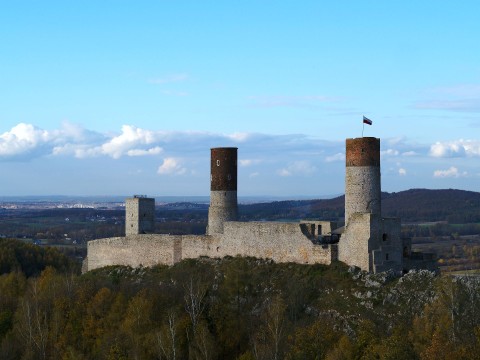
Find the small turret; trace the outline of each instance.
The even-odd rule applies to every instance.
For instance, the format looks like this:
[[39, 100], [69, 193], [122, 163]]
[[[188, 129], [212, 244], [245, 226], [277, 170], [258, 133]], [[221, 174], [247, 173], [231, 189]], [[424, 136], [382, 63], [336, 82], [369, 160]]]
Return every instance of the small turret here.
[[125, 215], [125, 231], [126, 235], [133, 235], [150, 233], [154, 233], [155, 227], [155, 198], [148, 198], [143, 195], [134, 195], [134, 198], [126, 198]]

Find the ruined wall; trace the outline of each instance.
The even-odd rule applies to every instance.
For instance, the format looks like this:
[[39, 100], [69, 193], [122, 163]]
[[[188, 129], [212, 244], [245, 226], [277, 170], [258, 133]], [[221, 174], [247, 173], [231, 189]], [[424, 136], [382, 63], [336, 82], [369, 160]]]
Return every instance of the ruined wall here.
[[366, 271], [373, 271], [371, 264], [371, 250], [370, 242], [377, 237], [380, 231], [380, 220], [378, 215], [367, 213], [355, 213], [350, 216], [350, 220], [341, 237], [338, 247], [338, 259], [346, 264], [356, 266]]
[[317, 236], [320, 235], [330, 235], [333, 230], [337, 229], [337, 227], [338, 227], [336, 222], [327, 221], [305, 220], [301, 220], [300, 223], [302, 224], [306, 223], [307, 224], [313, 224], [315, 227]]
[[209, 257], [242, 256], [248, 256], [260, 258], [269, 258], [277, 262], [292, 262], [308, 264], [318, 263], [328, 264], [337, 259], [337, 245], [317, 245], [312, 242], [317, 236], [315, 224], [299, 223], [227, 222], [223, 225], [225, 233], [212, 236], [197, 236], [193, 235], [179, 236], [152, 234], [134, 235], [123, 237], [100, 239], [88, 242], [88, 250], [87, 267], [88, 271], [108, 265], [151, 266], [158, 264], [172, 265], [184, 259], [197, 258], [203, 256]]
[[218, 251], [219, 256], [248, 256], [260, 258], [268, 258], [272, 259], [276, 262], [292, 262], [308, 264], [318, 263], [325, 264], [330, 264], [332, 260], [332, 245], [314, 245], [311, 238], [309, 239], [306, 235], [307, 224], [291, 223], [267, 222], [226, 222], [224, 225], [224, 235]]
[[173, 265], [175, 261], [180, 261], [181, 257], [180, 253], [182, 237], [178, 236], [153, 234], [151, 235], [144, 234], [140, 235], [133, 235], [125, 237], [120, 237], [100, 239], [89, 241], [87, 246], [88, 258], [88, 270], [111, 265], [128, 265], [133, 267], [144, 266], [151, 266], [159, 264]]
[[373, 243], [374, 249], [372, 253], [373, 271], [376, 272], [380, 272], [390, 270], [397, 272], [402, 272], [403, 268], [403, 241], [401, 238], [401, 223], [399, 218], [384, 218], [381, 223], [381, 229], [380, 234], [374, 245]]
[[182, 259], [194, 259], [202, 256], [211, 257], [219, 257], [218, 249], [221, 245], [221, 236], [199, 236], [187, 235], [182, 237]]

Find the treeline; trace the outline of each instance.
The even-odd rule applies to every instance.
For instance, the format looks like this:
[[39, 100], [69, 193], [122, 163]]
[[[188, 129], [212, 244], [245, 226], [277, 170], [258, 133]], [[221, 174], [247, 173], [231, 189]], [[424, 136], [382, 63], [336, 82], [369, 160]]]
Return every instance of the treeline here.
[[434, 237], [449, 235], [453, 238], [464, 235], [480, 234], [480, 223], [468, 224], [457, 225], [453, 225], [446, 223], [438, 223], [430, 225], [402, 225], [402, 236], [407, 237], [425, 237], [436, 238]]
[[28, 277], [38, 275], [47, 267], [52, 267], [56, 269], [60, 272], [78, 272], [80, 268], [79, 264], [70, 258], [65, 256], [56, 249], [49, 247], [41, 247], [31, 244], [25, 243], [21, 241], [10, 239], [0, 239], [0, 274], [12, 273], [21, 273]]
[[60, 267], [48, 267], [38, 276], [26, 276], [19, 270], [0, 275], [0, 353], [2, 359], [271, 359], [480, 359], [480, 281], [475, 278], [436, 277], [428, 271], [411, 272], [398, 280], [386, 274], [368, 275], [348, 268], [339, 263], [331, 266], [287, 264], [275, 264], [269, 261], [249, 258], [227, 258], [222, 260], [203, 259], [182, 262], [172, 267], [139, 268], [107, 267], [80, 276]]

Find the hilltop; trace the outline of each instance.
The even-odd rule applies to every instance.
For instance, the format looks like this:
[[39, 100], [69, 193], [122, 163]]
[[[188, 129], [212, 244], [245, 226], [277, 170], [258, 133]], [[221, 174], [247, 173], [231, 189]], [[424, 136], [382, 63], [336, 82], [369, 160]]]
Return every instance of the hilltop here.
[[[469, 223], [480, 222], [480, 193], [469, 191], [450, 189], [435, 190], [423, 189], [412, 189], [404, 191], [390, 193], [382, 192], [382, 212], [385, 217], [400, 217], [403, 222], [421, 222], [444, 221], [451, 223]], [[256, 220], [297, 219], [302, 218], [318, 218], [334, 220], [341, 220], [344, 215], [344, 195], [329, 199], [282, 201], [258, 204], [240, 205], [240, 212], [243, 219]]]

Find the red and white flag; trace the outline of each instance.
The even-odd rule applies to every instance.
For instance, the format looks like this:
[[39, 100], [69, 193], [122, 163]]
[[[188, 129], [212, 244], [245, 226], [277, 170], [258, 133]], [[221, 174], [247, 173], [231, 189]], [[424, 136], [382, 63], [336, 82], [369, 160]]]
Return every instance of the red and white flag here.
[[372, 120], [369, 119], [364, 116], [363, 117], [363, 123], [365, 124], [372, 125], [373, 121], [372, 123]]

